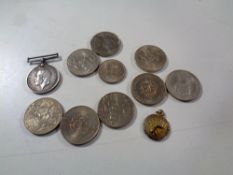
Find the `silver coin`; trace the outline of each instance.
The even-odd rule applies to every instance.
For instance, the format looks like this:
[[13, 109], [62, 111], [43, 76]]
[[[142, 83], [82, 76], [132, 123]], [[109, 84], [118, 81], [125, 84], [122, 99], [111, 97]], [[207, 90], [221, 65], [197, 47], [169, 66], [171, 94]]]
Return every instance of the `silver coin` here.
[[160, 70], [165, 66], [166, 60], [167, 60], [166, 55], [163, 50], [158, 47], [150, 45], [145, 45], [141, 47], [136, 51], [135, 56], [136, 64], [143, 70], [147, 72], [155, 72]]
[[100, 77], [104, 82], [109, 83], [117, 83], [123, 80], [125, 76], [126, 70], [124, 65], [119, 61], [111, 59], [111, 60], [104, 61], [100, 66], [98, 72]]
[[120, 128], [126, 126], [132, 120], [134, 116], [135, 108], [133, 101], [126, 95], [122, 93], [117, 92], [113, 92], [106, 95], [101, 99], [98, 105], [98, 115], [100, 119], [103, 123], [109, 127], [114, 128]]
[[58, 84], [60, 80], [60, 75], [56, 68], [53, 67], [53, 66], [46, 64], [41, 64], [33, 69], [29, 74], [27, 78], [27, 82], [28, 86], [34, 93], [39, 94], [44, 94], [49, 92], [55, 88]]
[[201, 91], [201, 86], [200, 82], [195, 75], [185, 70], [175, 70], [168, 75], [166, 81], [166, 86], [169, 93], [174, 97], [179, 100], [184, 101], [189, 101], [197, 99], [200, 95]]
[[118, 38], [116, 34], [109, 32], [102, 32], [97, 34], [92, 38], [91, 43], [91, 47], [94, 52], [99, 55], [103, 57], [107, 57], [115, 55], [120, 50], [121, 46], [121, 42], [119, 38]]
[[131, 91], [134, 98], [139, 102], [146, 105], [155, 105], [159, 103], [165, 98], [167, 94], [165, 85], [163, 81], [157, 76], [150, 73], [145, 73], [138, 75], [133, 81], [131, 87]]
[[100, 63], [100, 60], [98, 56], [92, 51], [88, 49], [79, 49], [71, 53], [67, 60], [67, 65], [70, 72], [77, 76], [85, 76], [89, 75], [95, 71], [98, 67]]
[[63, 109], [60, 103], [56, 100], [52, 98], [40, 98], [31, 104], [27, 109], [24, 116], [24, 124], [27, 129], [32, 133], [38, 135], [43, 135], [48, 133], [55, 129], [60, 123], [62, 119], [63, 115]]
[[76, 106], [67, 111], [61, 122], [60, 129], [61, 127], [61, 132], [65, 139], [70, 143], [75, 145], [79, 145], [87, 143], [94, 139], [96, 135], [97, 135], [100, 128], [100, 122], [97, 113], [92, 109], [86, 106]]

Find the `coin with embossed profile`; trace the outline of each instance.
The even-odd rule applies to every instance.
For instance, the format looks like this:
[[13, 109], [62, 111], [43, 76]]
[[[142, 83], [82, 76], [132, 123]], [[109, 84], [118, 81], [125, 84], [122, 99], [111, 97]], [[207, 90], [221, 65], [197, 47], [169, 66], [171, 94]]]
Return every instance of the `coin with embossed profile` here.
[[60, 103], [56, 100], [55, 99], [46, 97], [47, 98], [41, 98], [32, 103], [27, 109], [24, 116], [24, 124], [27, 129], [32, 133], [38, 135], [43, 135], [48, 133], [52, 131], [59, 125], [61, 120], [62, 120], [63, 114], [63, 108]]
[[55, 68], [52, 66], [45, 63], [43, 63], [33, 69], [29, 74], [27, 78], [27, 82], [28, 86], [34, 93], [39, 94], [44, 94], [49, 92], [55, 88], [58, 84], [60, 80], [60, 75], [56, 68]]
[[135, 56], [136, 64], [143, 70], [147, 72], [155, 72], [161, 70], [164, 66], [167, 60], [166, 55], [163, 50], [158, 47], [151, 45], [145, 45], [141, 47], [136, 51]]
[[90, 44], [93, 51], [97, 54], [103, 57], [107, 57], [115, 55], [120, 50], [121, 46], [121, 42], [117, 35], [113, 33], [109, 32], [101, 32], [97, 34], [96, 34], [92, 39]]
[[201, 84], [197, 77], [190, 72], [189, 72], [185, 70], [175, 70], [168, 75], [166, 81], [166, 86], [170, 94], [177, 99], [183, 101], [189, 101], [197, 99], [200, 96], [201, 92]]
[[61, 127], [61, 132], [65, 139], [70, 143], [76, 145], [81, 145], [89, 142], [95, 138], [100, 128], [100, 122], [97, 114], [94, 110], [89, 107], [85, 106], [76, 106], [67, 111], [61, 122], [60, 129]]
[[104, 82], [114, 84], [112, 83], [117, 83], [123, 80], [124, 79], [126, 70], [124, 65], [119, 61], [112, 59], [111, 60], [103, 61], [105, 62], [101, 63], [98, 71], [100, 77]]
[[150, 73], [145, 73], [138, 75], [133, 81], [131, 87], [131, 91], [134, 98], [139, 102], [146, 105], [155, 105], [159, 103], [165, 98], [167, 94], [164, 82], [157, 76]]
[[148, 137], [149, 137], [154, 140], [159, 141], [163, 139], [168, 135], [170, 130], [170, 126], [169, 123], [165, 117], [165, 115], [163, 111], [161, 109], [154, 114], [149, 115], [144, 121], [144, 130]]
[[100, 119], [103, 123], [109, 127], [114, 128], [120, 128], [126, 126], [132, 120], [134, 116], [135, 108], [133, 101], [126, 95], [122, 93], [118, 92], [112, 92], [102, 97], [98, 105], [98, 115]]
[[96, 71], [99, 65], [100, 61], [99, 57], [92, 51], [88, 49], [79, 49], [71, 53], [67, 60], [67, 65], [70, 72], [77, 76], [81, 76], [81, 77], [90, 75], [91, 74], [95, 71]]

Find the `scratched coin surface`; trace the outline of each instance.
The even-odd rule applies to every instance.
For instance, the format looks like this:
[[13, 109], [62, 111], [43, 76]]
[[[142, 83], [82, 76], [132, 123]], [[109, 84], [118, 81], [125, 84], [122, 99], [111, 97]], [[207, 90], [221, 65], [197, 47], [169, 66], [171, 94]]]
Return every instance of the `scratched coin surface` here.
[[96, 71], [100, 63], [100, 60], [98, 56], [92, 51], [88, 49], [79, 49], [71, 53], [67, 60], [67, 65], [70, 72], [77, 76], [87, 76]]
[[105, 62], [101, 63], [98, 71], [100, 77], [104, 82], [109, 83], [117, 83], [123, 80], [125, 76], [126, 70], [124, 65], [119, 61], [111, 59], [112, 60], [103, 61]]
[[117, 92], [113, 92], [103, 96], [98, 105], [98, 115], [100, 119], [103, 123], [109, 127], [114, 128], [120, 128], [125, 126], [130, 123], [134, 116], [135, 108], [133, 101], [126, 95], [122, 93]]
[[91, 47], [94, 52], [99, 55], [103, 57], [107, 57], [115, 55], [121, 48], [121, 42], [117, 35], [113, 33], [109, 32], [100, 32], [93, 37], [91, 41]]
[[155, 72], [160, 70], [164, 67], [167, 60], [166, 55], [163, 50], [158, 47], [150, 45], [145, 45], [141, 47], [136, 51], [135, 56], [136, 64], [143, 70], [147, 72]]
[[97, 135], [100, 128], [100, 122], [97, 114], [94, 110], [89, 107], [85, 106], [76, 106], [67, 111], [61, 122], [60, 129], [61, 127], [61, 132], [65, 139], [70, 143], [75, 145], [79, 145], [87, 143], [94, 139], [96, 135]]
[[47, 98], [41, 98], [32, 103], [27, 109], [24, 116], [24, 124], [27, 129], [32, 133], [38, 135], [43, 135], [48, 133], [55, 129], [60, 123], [62, 119], [63, 115], [63, 108], [60, 103], [56, 100], [55, 99], [46, 97]]
[[189, 101], [197, 99], [200, 95], [201, 91], [201, 86], [200, 82], [195, 75], [192, 74], [192, 73], [185, 70], [175, 70], [168, 75], [166, 81], [166, 86], [170, 94], [177, 99], [183, 101]]
[[163, 111], [161, 109], [154, 114], [149, 115], [144, 121], [144, 130], [147, 136], [154, 140], [159, 141], [163, 139], [168, 135], [170, 130], [170, 126], [169, 123], [165, 117], [165, 115]]
[[164, 82], [157, 76], [150, 73], [145, 73], [138, 75], [133, 81], [131, 87], [131, 91], [134, 98], [139, 102], [146, 105], [155, 105], [161, 102], [167, 95], [166, 88]]
[[60, 75], [56, 68], [47, 64], [41, 64], [33, 69], [29, 74], [27, 78], [27, 82], [28, 86], [34, 93], [39, 94], [44, 94], [49, 92], [55, 88], [58, 84], [60, 80]]

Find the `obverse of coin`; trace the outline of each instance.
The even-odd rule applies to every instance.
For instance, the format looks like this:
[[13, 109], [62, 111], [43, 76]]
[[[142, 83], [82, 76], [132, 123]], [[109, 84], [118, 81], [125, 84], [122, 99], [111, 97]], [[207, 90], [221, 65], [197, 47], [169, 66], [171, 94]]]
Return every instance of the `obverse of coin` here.
[[34, 68], [29, 74], [27, 78], [27, 82], [28, 86], [34, 93], [39, 94], [44, 94], [49, 92], [55, 88], [58, 84], [60, 80], [60, 75], [56, 68], [47, 64], [41, 64], [41, 65]]
[[107, 83], [117, 83], [123, 80], [124, 79], [126, 70], [124, 65], [119, 61], [115, 60], [111, 59], [113, 60], [109, 60], [105, 61], [102, 63], [101, 64], [98, 71], [99, 73], [100, 78]]
[[157, 76], [149, 73], [146, 73], [138, 75], [135, 79], [134, 77], [134, 79], [131, 86], [131, 90], [132, 94], [137, 101], [143, 104], [148, 105], [154, 105], [159, 103], [165, 98], [167, 94], [164, 82]]
[[169, 74], [166, 80], [166, 86], [170, 94], [177, 99], [183, 101], [189, 101], [197, 99], [200, 95], [201, 91], [201, 85], [199, 81], [196, 77], [196, 76], [189, 72], [184, 70], [175, 70]]
[[155, 72], [161, 70], [164, 66], [167, 60], [166, 55], [163, 51], [163, 50], [158, 47], [150, 45], [145, 45], [141, 47], [136, 51], [135, 56], [136, 64], [143, 70], [149, 72]]
[[121, 43], [118, 37], [114, 33], [108, 32], [102, 32], [97, 34], [92, 38], [91, 43], [91, 47], [94, 52], [98, 55], [102, 56], [103, 57], [107, 57], [115, 55], [120, 49], [121, 47]]
[[132, 100], [126, 95], [122, 93], [117, 92], [113, 92], [106, 95], [101, 99], [98, 105], [98, 115], [100, 119], [103, 123], [109, 127], [114, 128], [120, 128], [125, 126], [133, 119], [135, 110], [134, 104]]
[[27, 109], [24, 116], [24, 124], [27, 129], [32, 133], [38, 135], [43, 135], [48, 133], [55, 129], [59, 124], [62, 119], [63, 115], [63, 109], [60, 103], [54, 99], [52, 98], [40, 98], [31, 104]]
[[99, 130], [100, 126], [100, 122], [97, 113], [92, 109], [86, 106], [78, 106], [72, 108], [67, 112], [65, 113], [65, 117], [62, 118], [61, 125], [60, 124], [61, 131], [65, 139], [70, 143], [75, 145], [79, 145], [87, 143], [91, 141], [97, 134]]
[[88, 49], [79, 49], [71, 53], [67, 60], [67, 65], [70, 72], [77, 76], [85, 76], [89, 75], [95, 71], [98, 68], [100, 61], [99, 57], [92, 51]]
[[168, 122], [164, 116], [164, 114], [162, 110], [160, 110], [156, 112], [156, 114], [149, 115], [144, 121], [144, 130], [145, 132], [151, 139], [159, 141], [163, 139], [163, 138], [167, 136], [170, 130], [170, 126]]

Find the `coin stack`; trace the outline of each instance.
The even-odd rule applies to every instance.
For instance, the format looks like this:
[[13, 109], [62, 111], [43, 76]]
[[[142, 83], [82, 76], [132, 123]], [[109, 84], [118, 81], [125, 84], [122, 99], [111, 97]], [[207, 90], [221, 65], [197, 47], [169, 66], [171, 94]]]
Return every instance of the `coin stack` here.
[[[135, 113], [135, 106], [133, 100], [128, 96], [120, 92], [112, 92], [103, 96], [99, 102], [97, 112], [87, 106], [75, 106], [64, 113], [63, 107], [57, 100], [47, 97], [38, 99], [29, 106], [26, 111], [24, 117], [24, 123], [26, 128], [32, 133], [36, 135], [43, 135], [48, 133], [59, 127], [64, 138], [70, 143], [74, 145], [80, 145], [85, 144], [93, 140], [98, 134], [102, 123], [111, 128], [115, 129], [124, 127], [130, 123], [134, 117]], [[167, 96], [168, 92], [177, 99], [185, 102], [197, 99], [201, 91], [201, 86], [199, 80], [190, 72], [183, 70], [176, 70], [170, 73], [166, 79], [166, 83], [158, 76], [153, 74], [162, 70], [166, 64], [167, 58], [163, 50], [156, 46], [150, 45], [144, 45], [137, 50], [135, 54], [136, 65], [146, 72], [135, 77], [132, 82], [131, 87], [132, 96], [140, 103], [147, 106], [156, 105], [162, 102]], [[112, 84], [118, 83], [125, 79], [126, 72], [126, 68], [122, 62], [114, 59], [110, 59], [101, 63], [100, 57], [108, 57], [116, 55], [121, 49], [122, 43], [116, 34], [109, 32], [103, 32], [95, 34], [90, 43], [91, 49], [84, 48], [73, 51], [69, 56], [67, 60], [67, 65], [70, 72], [76, 76], [81, 77], [85, 77], [93, 73], [98, 70], [99, 78], [107, 83]], [[50, 92], [57, 86], [60, 81], [60, 73], [53, 67], [47, 64], [47, 60], [59, 58], [58, 54], [47, 55], [28, 58], [29, 63], [37, 62], [40, 64], [29, 73], [27, 81], [28, 86], [37, 94], [44, 94]], [[163, 111], [159, 110], [154, 114], [149, 115], [144, 121], [144, 131], [151, 139], [159, 141], [168, 135], [170, 129], [170, 125]]]

